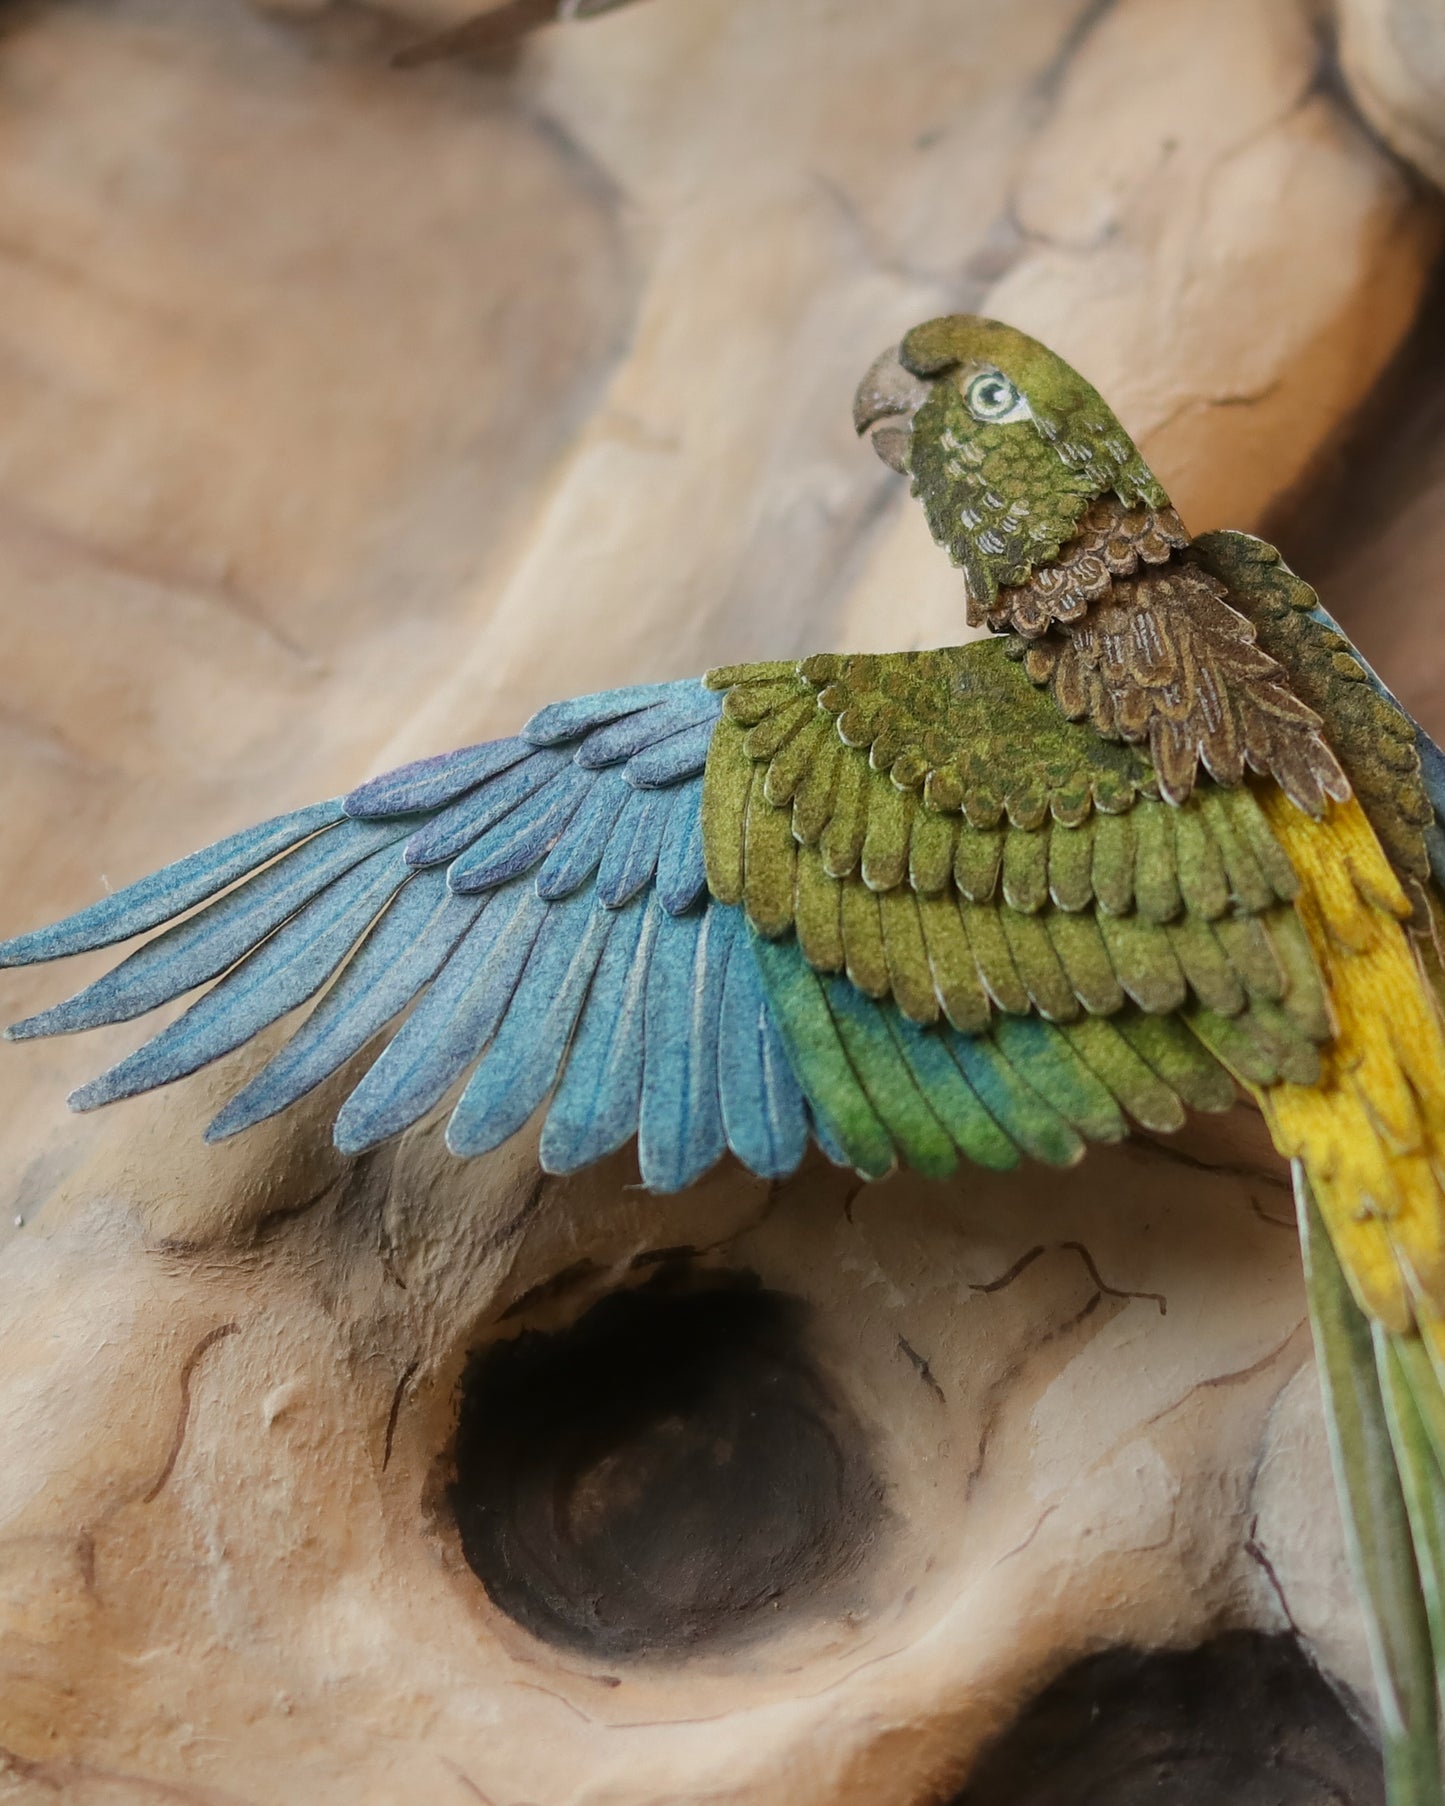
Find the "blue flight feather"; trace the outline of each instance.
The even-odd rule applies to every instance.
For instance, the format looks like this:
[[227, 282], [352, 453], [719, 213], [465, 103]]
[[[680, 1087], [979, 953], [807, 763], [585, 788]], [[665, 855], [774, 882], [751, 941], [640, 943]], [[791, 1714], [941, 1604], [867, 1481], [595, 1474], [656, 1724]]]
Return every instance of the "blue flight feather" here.
[[553, 1088], [614, 919], [612, 914], [583, 892], [549, 908], [526, 968], [495, 1039], [478, 1064], [448, 1122], [447, 1144], [453, 1152], [467, 1157], [491, 1150], [522, 1127]]
[[1424, 835], [1431, 872], [1437, 883], [1445, 885], [1445, 815], [1445, 753], [1418, 722], [1414, 722], [1415, 744], [1420, 759], [1422, 779], [1430, 802], [1435, 812], [1435, 821], [1425, 829]]
[[702, 783], [699, 778], [674, 795], [659, 849], [656, 866], [656, 893], [659, 901], [670, 914], [680, 915], [693, 906], [706, 892], [701, 809]]
[[725, 950], [715, 944], [729, 933], [718, 907], [676, 918], [661, 911], [649, 969], [645, 1013], [644, 1069], [638, 1140], [639, 1161], [644, 1181], [652, 1190], [666, 1192], [684, 1189], [721, 1157], [725, 1144], [718, 1087], [716, 1046], [725, 972]]
[[810, 1106], [809, 1119], [812, 1136], [827, 1159], [834, 1165], [846, 1169], [852, 1167], [852, 1162], [832, 1123], [825, 1117], [812, 1111]]
[[362, 886], [335, 884], [322, 891], [268, 939], [235, 966], [181, 1016], [129, 1056], [75, 1092], [68, 1101], [73, 1109], [86, 1110], [169, 1083], [229, 1053], [314, 995], [355, 946], [408, 877], [391, 848], [383, 848], [356, 869]]
[[1073, 1050], [1054, 1024], [1036, 1016], [1004, 1016], [997, 1022], [994, 1039], [1000, 1055], [1010, 1063], [1022, 1081], [1040, 1094], [1073, 1128], [1084, 1133], [1089, 1141], [1103, 1143], [1125, 1139], [1129, 1124], [1111, 1092]]
[[1418, 722], [1414, 723], [1417, 750], [1420, 758], [1423, 782], [1438, 816], [1445, 817], [1445, 753]]
[[601, 861], [596, 882], [597, 895], [605, 905], [616, 908], [629, 900], [652, 881], [674, 797], [669, 791], [633, 792], [626, 802]]
[[665, 700], [672, 691], [683, 688], [702, 688], [694, 679], [624, 687], [591, 694], [547, 705], [536, 712], [523, 727], [521, 736], [534, 745], [550, 745], [581, 738], [596, 728]]
[[450, 867], [448, 881], [455, 892], [464, 893], [491, 889], [535, 868], [549, 853], [591, 793], [596, 781], [593, 776], [569, 764], [471, 845]]
[[720, 714], [721, 697], [696, 682], [667, 686], [670, 694], [650, 707], [593, 730], [578, 746], [575, 756], [578, 764], [594, 770], [637, 756], [650, 747], [702, 722], [716, 722]]
[[411, 1014], [341, 1108], [335, 1131], [336, 1145], [344, 1152], [355, 1153], [401, 1131], [426, 1114], [470, 1067], [501, 1023], [550, 906], [540, 902], [530, 881], [521, 880], [485, 896], [491, 899]]
[[642, 1079], [647, 976], [659, 918], [643, 897], [614, 912], [614, 925], [601, 958], [585, 1008], [543, 1130], [540, 1153], [545, 1171], [569, 1173], [602, 1158], [627, 1142], [637, 1131]]
[[703, 771], [718, 717], [716, 711], [691, 726], [653, 743], [629, 758], [624, 768], [627, 781], [639, 788], [654, 788], [672, 785]]
[[6, 1033], [13, 1039], [76, 1031], [130, 1019], [177, 997], [229, 968], [327, 885], [342, 879], [377, 849], [399, 840], [402, 832], [394, 824], [345, 821], [313, 837], [239, 887], [142, 946], [109, 973], [68, 1000], [12, 1026]]
[[499, 821], [542, 788], [558, 772], [571, 763], [565, 750], [528, 749], [522, 760], [453, 803], [412, 833], [405, 850], [408, 863], [416, 867], [450, 862]]
[[941, 1030], [923, 1028], [895, 1011], [890, 1014], [889, 1027], [918, 1085], [956, 1145], [976, 1164], [992, 1170], [1007, 1171], [1018, 1165], [1019, 1149], [992, 1117], [949, 1050]]
[[[1021, 1150], [1044, 1163], [1057, 1166], [1069, 1165], [1083, 1154], [1084, 1142], [1060, 1114], [1023, 1080], [990, 1036], [969, 1036], [950, 1029], [942, 1037], [973, 1089], [991, 1115]], [[1005, 1016], [999, 1018], [1000, 1026], [1012, 1019]]]
[[595, 874], [627, 798], [633, 793], [621, 771], [615, 769], [595, 775], [584, 805], [575, 812], [537, 873], [536, 886], [538, 896], [547, 901], [556, 901], [569, 896]]
[[[774, 941], [750, 931], [749, 950], [789, 1060], [808, 1097], [814, 1134], [830, 1159], [878, 1179], [894, 1167], [896, 1142], [856, 1071], [830, 1002], [830, 987], [842, 981], [822, 977], [808, 964], [795, 937]], [[779, 999], [780, 1009], [772, 1011], [772, 998]]]
[[720, 929], [718, 955], [727, 959], [716, 1049], [719, 1098], [727, 1145], [751, 1170], [765, 1178], [779, 1179], [790, 1175], [802, 1160], [808, 1141], [808, 1114], [801, 1089], [788, 1064], [780, 1036], [766, 1004], [757, 968], [739, 910], [710, 910]]
[[[1437, 805], [1437, 819], [1422, 830], [1432, 875], [1438, 883], [1445, 885], [1445, 833], [1440, 824], [1440, 805]], [[1441, 798], [1445, 798], [1444, 790]]]
[[411, 1002], [436, 973], [476, 917], [482, 903], [449, 895], [440, 873], [422, 873], [403, 888], [318, 1005], [281, 1051], [224, 1106], [207, 1130], [207, 1140], [218, 1141], [275, 1114], [307, 1094], [346, 1063]]
[[342, 819], [342, 801], [335, 799], [282, 815], [230, 836], [173, 863], [44, 928], [0, 942], [0, 966], [15, 966], [52, 960], [113, 945], [176, 917], [300, 842]]
[[907, 1163], [930, 1177], [945, 1177], [957, 1167], [956, 1146], [930, 1105], [890, 1029], [890, 1017], [897, 1009], [866, 996], [843, 977], [828, 977], [823, 984], [828, 1007], [844, 1049], [875, 1112]]
[[532, 748], [520, 737], [482, 743], [451, 753], [421, 759], [371, 779], [352, 790], [344, 799], [345, 813], [356, 818], [372, 818], [430, 812], [449, 803], [528, 756]]

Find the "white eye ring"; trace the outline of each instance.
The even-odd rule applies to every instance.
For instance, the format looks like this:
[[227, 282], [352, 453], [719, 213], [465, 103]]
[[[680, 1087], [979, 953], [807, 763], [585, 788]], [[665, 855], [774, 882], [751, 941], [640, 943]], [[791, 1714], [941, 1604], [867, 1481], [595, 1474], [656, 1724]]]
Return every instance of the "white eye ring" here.
[[975, 375], [968, 383], [964, 393], [965, 403], [975, 418], [982, 422], [1005, 423], [1032, 418], [1028, 401], [1005, 375], [996, 370], [985, 370]]

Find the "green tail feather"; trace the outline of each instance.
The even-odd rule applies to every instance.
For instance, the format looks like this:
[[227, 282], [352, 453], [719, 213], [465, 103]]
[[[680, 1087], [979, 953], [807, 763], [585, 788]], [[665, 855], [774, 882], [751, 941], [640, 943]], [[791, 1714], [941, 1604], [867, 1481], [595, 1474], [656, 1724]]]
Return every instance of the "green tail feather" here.
[[1441, 1581], [1445, 1544], [1445, 1486], [1440, 1452], [1445, 1448], [1445, 1393], [1421, 1339], [1392, 1334], [1371, 1323], [1356, 1304], [1328, 1237], [1302, 1165], [1294, 1163], [1295, 1188], [1311, 1316], [1333, 1462], [1349, 1552], [1365, 1614], [1379, 1703], [1389, 1806], [1443, 1806], [1445, 1786], [1439, 1743], [1439, 1690], [1445, 1674], [1445, 1615]]
[[1445, 1669], [1445, 1479], [1429, 1418], [1445, 1415], [1445, 1401], [1420, 1339], [1395, 1337], [1376, 1324], [1372, 1326], [1378, 1377], [1409, 1522], [1436, 1669]]

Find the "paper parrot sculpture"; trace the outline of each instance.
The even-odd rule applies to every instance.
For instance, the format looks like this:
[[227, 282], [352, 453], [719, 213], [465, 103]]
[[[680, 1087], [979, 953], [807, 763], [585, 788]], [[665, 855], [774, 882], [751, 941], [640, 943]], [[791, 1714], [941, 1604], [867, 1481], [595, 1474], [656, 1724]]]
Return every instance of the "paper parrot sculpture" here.
[[79, 995], [12, 1028], [18, 1039], [134, 1018], [209, 982], [187, 1012], [70, 1100], [83, 1110], [165, 1084], [220, 1058], [319, 993], [312, 1013], [210, 1124], [210, 1138], [232, 1135], [297, 1101], [402, 1018], [335, 1120], [337, 1147], [356, 1154], [411, 1126], [460, 1086], [446, 1134], [458, 1156], [491, 1150], [542, 1111], [542, 1165], [568, 1173], [636, 1139], [643, 1180], [657, 1190], [684, 1188], [729, 1151], [757, 1175], [786, 1176], [814, 1140], [832, 1160], [878, 1179], [900, 1164], [940, 1178], [964, 1161], [1005, 1169], [1024, 1156], [1060, 1167], [1137, 1125], [1158, 1133], [1250, 1093], [1294, 1170], [1312, 1311], [1342, 1502], [1373, 1641], [1392, 1806], [1441, 1801], [1436, 1695], [1445, 1655], [1445, 1061], [1438, 931], [1445, 916], [1445, 761], [1271, 547], [1239, 532], [1191, 538], [1132, 442], [1096, 391], [1039, 343], [1004, 325], [961, 315], [919, 325], [863, 379], [854, 423], [911, 485], [966, 583], [967, 618], [994, 635], [956, 648], [731, 666], [698, 679], [624, 688], [543, 708], [517, 735], [414, 764], [229, 838], [0, 950], [6, 964], [58, 959], [171, 924]]

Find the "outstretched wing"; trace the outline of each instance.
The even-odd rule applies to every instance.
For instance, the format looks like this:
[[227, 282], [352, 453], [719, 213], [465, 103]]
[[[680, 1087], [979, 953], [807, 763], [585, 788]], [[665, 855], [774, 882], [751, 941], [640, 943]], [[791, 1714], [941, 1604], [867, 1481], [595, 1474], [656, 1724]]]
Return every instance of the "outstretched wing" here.
[[1161, 802], [1146, 753], [1064, 720], [997, 640], [942, 651], [728, 668], [708, 678], [728, 696], [708, 760], [702, 820], [710, 889], [748, 914], [770, 1003], [819, 1123], [862, 1171], [878, 1171], [893, 1154], [928, 1171], [946, 1170], [951, 1145], [988, 1164], [988, 1123], [1009, 1119], [1013, 1141], [1040, 1159], [1061, 1160], [1126, 1130], [1125, 1116], [1154, 1129], [1178, 1127], [1185, 1104], [1226, 1109], [1235, 1095], [1224, 1066], [1257, 1083], [1312, 1082], [1330, 1023], [1313, 958], [1294, 908], [1295, 874], [1251, 793], [1202, 784], [1183, 806]]
[[1061, 1025], [1130, 1012], [1161, 1018], [1180, 1014], [1252, 1079], [1311, 1081], [1330, 1024], [1311, 956], [1292, 902], [1297, 886], [1292, 868], [1251, 791], [1203, 783], [1179, 806], [1161, 801], [1145, 753], [1064, 720], [997, 639], [934, 652], [731, 668], [709, 677], [728, 697], [708, 762], [703, 819], [709, 886], [720, 900], [740, 903], [761, 935], [775, 940], [793, 929], [808, 964], [820, 975], [842, 974], [869, 998], [892, 998], [908, 1020], [979, 1034], [1010, 1017], [1036, 1014]]
[[220, 1111], [207, 1134], [219, 1139], [275, 1114], [318, 1086], [405, 1011], [411, 1011], [342, 1108], [335, 1136], [343, 1151], [360, 1151], [416, 1122], [465, 1078], [446, 1133], [455, 1152], [473, 1155], [500, 1144], [550, 1096], [541, 1150], [550, 1171], [573, 1171], [637, 1137], [644, 1180], [659, 1191], [685, 1187], [730, 1147], [754, 1172], [777, 1177], [796, 1166], [807, 1144], [807, 1111], [767, 1008], [740, 914], [707, 898], [701, 852], [700, 793], [705, 754], [722, 703], [691, 681], [607, 692], [542, 709], [517, 736], [420, 762], [371, 781], [344, 798], [297, 812], [224, 840], [54, 925], [0, 946], [0, 962], [19, 965], [112, 944], [169, 921], [166, 929], [77, 996], [12, 1028], [13, 1038], [68, 1032], [130, 1019], [215, 980], [181, 1017], [70, 1100], [82, 1110], [166, 1084], [222, 1056], [318, 994], [320, 1001], [274, 1058]]
[[[1121, 999], [1116, 1019], [1022, 1020], [996, 1010], [967, 1027], [910, 1021], [884, 984], [875, 995], [808, 963], [806, 937], [766, 940], [731, 899], [708, 894], [702, 848], [702, 772], [724, 705], [716, 690], [686, 683], [612, 692], [546, 708], [516, 736], [400, 769], [350, 794], [238, 834], [57, 924], [0, 947], [8, 964], [61, 957], [170, 924], [89, 989], [11, 1030], [16, 1037], [73, 1031], [127, 1019], [210, 985], [182, 1016], [71, 1099], [86, 1109], [167, 1083], [215, 1060], [320, 994], [293, 1037], [218, 1114], [208, 1134], [223, 1138], [286, 1108], [340, 1068], [399, 1017], [405, 1019], [339, 1112], [336, 1142], [356, 1153], [410, 1126], [460, 1084], [447, 1141], [461, 1155], [495, 1147], [549, 1099], [540, 1153], [550, 1171], [572, 1171], [637, 1136], [644, 1181], [662, 1191], [687, 1185], [729, 1148], [758, 1174], [781, 1177], [799, 1162], [811, 1130], [831, 1157], [876, 1177], [899, 1161], [941, 1176], [962, 1158], [1006, 1168], [1026, 1155], [1060, 1165], [1079, 1157], [1087, 1141], [1121, 1138], [1129, 1118], [1160, 1131], [1179, 1126], [1186, 1103], [1221, 1109], [1234, 1095], [1225, 1073], [1184, 1030]], [[1115, 757], [1110, 796], [1132, 794], [1137, 758], [1125, 750]], [[809, 689], [806, 705], [828, 731], [815, 742], [843, 745]], [[1018, 980], [1004, 996], [1031, 1011]]]

